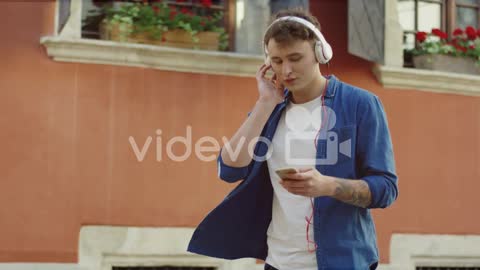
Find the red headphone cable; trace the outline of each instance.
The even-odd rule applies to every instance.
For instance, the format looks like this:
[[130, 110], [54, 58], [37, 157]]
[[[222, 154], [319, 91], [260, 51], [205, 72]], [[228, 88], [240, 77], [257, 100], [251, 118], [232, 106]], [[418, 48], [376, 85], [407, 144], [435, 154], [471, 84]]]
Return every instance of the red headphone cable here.
[[[309, 233], [309, 227], [312, 222], [314, 211], [314, 201], [312, 197], [310, 198], [311, 204], [311, 212], [310, 217], [305, 216], [306, 222], [306, 231], [307, 249], [309, 253], [315, 252], [318, 246], [317, 245], [314, 241], [310, 240]], [[321, 97], [322, 115], [321, 125], [316, 135], [314, 141], [314, 145], [317, 153], [317, 140], [320, 133], [326, 121], [325, 117], [327, 113], [324, 100], [327, 90], [328, 84], [328, 80], [326, 80], [324, 90]], [[311, 243], [312, 245], [313, 243], [314, 247], [312, 250], [310, 247]]]

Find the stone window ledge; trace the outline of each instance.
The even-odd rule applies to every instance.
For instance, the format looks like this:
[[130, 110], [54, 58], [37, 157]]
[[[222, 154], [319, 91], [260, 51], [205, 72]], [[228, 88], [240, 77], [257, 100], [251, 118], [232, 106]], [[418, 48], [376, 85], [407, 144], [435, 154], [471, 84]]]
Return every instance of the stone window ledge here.
[[373, 71], [379, 82], [386, 88], [409, 89], [414, 89], [432, 92], [448, 93], [472, 96], [480, 96], [480, 76], [464, 74], [425, 70], [420, 69], [408, 68], [392, 67], [379, 65], [375, 65]]
[[79, 248], [79, 266], [91, 270], [110, 270], [115, 266], [123, 267], [130, 266], [182, 266], [213, 267], [218, 270], [258, 270], [263, 269], [263, 265], [257, 264], [255, 259], [250, 258], [246, 258], [235, 260], [227, 260], [195, 254], [187, 251], [188, 244], [194, 232], [194, 228], [168, 227], [137, 227], [115, 226], [83, 226], [80, 231]]
[[208, 51], [183, 49], [140, 44], [115, 42], [111, 41], [62, 37], [56, 36], [41, 37], [40, 43], [46, 47], [48, 55], [57, 61], [132, 66], [153, 68], [163, 70], [209, 74], [249, 77], [253, 77], [261, 64], [263, 63], [263, 57], [260, 55], [254, 55], [228, 52]]

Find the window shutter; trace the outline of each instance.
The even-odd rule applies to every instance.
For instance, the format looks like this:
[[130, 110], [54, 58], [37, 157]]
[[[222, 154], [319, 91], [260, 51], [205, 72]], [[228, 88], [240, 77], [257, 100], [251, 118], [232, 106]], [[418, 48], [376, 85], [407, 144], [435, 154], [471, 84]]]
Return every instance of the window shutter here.
[[63, 29], [63, 28], [68, 20], [70, 13], [71, 0], [58, 0], [58, 8], [59, 10], [58, 15], [59, 13], [58, 22], [58, 35]]
[[301, 7], [306, 10], [309, 10], [309, 1], [307, 0], [272, 0], [270, 1], [271, 13], [274, 14], [283, 9], [293, 8], [297, 7]]
[[367, 60], [379, 63], [384, 64], [384, 43], [385, 37], [384, 33], [385, 25], [385, 0], [348, 0], [348, 51], [352, 54]]

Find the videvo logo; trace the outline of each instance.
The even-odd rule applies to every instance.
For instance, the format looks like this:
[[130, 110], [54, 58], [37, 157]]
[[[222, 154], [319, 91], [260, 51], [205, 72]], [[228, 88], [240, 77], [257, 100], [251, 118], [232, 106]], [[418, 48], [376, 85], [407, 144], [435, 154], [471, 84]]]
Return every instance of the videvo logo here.
[[[256, 137], [247, 142], [245, 137], [241, 138], [236, 146], [232, 147], [224, 135], [221, 139], [223, 145], [222, 149], [233, 161], [237, 160], [242, 149], [247, 146], [249, 156], [255, 161], [262, 162], [271, 158], [273, 152], [279, 155], [285, 155], [285, 160], [288, 165], [297, 166], [334, 165], [338, 163], [340, 153], [351, 159], [351, 138], [345, 138], [339, 142], [339, 135], [332, 130], [336, 122], [336, 114], [328, 107], [319, 107], [311, 112], [302, 107], [294, 107], [289, 110], [285, 117], [285, 129], [284, 138], [280, 137], [273, 142], [266, 137]], [[192, 126], [186, 126], [186, 136], [174, 136], [163, 146], [162, 130], [157, 128], [156, 133], [155, 146], [156, 161], [162, 161], [165, 147], [167, 156], [170, 160], [178, 162], [186, 161], [194, 153], [197, 159], [206, 162], [214, 161], [220, 149], [221, 142], [210, 136], [204, 136], [193, 142], [192, 135]], [[149, 135], [141, 148], [134, 137], [130, 136], [128, 140], [138, 161], [142, 163], [154, 138]], [[184, 145], [184, 152], [180, 154], [173, 149], [176, 144]], [[261, 154], [254, 150], [261, 144], [265, 144], [267, 150]], [[327, 117], [322, 118], [322, 113]], [[314, 148], [316, 138], [316, 149]]]

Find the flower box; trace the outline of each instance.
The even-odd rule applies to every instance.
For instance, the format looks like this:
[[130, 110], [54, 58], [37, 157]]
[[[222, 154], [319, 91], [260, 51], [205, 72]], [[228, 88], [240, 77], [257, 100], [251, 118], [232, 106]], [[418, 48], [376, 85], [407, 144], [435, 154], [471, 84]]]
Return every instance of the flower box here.
[[436, 54], [426, 54], [422, 55], [418, 55], [413, 57], [413, 61], [415, 68], [441, 71], [459, 73], [463, 73], [476, 75], [480, 75], [480, 67], [473, 58], [465, 57], [457, 57], [448, 55]]
[[185, 30], [178, 29], [166, 31], [159, 37], [154, 37], [154, 35], [148, 32], [141, 32], [133, 33], [130, 25], [108, 24], [104, 21], [100, 26], [100, 35], [101, 39], [122, 42], [126, 42], [156, 45], [189, 49], [212, 50], [218, 50], [219, 48], [220, 33], [211, 31], [199, 32], [193, 36]]
[[[225, 32], [223, 11], [216, 11], [211, 8], [212, 2], [208, 0], [201, 1], [201, 4], [196, 4], [187, 6], [152, 0], [144, 0], [142, 1], [124, 3], [121, 5], [104, 5], [100, 14], [92, 15], [90, 19], [95, 18], [99, 29], [101, 39], [123, 42], [137, 43], [176, 47], [179, 48], [209, 50], [228, 50], [229, 41], [227, 32]], [[98, 23], [97, 17], [101, 15], [103, 19]]]
[[467, 26], [464, 30], [460, 28], [455, 29], [450, 37], [447, 33], [437, 28], [432, 29], [431, 33], [420, 31], [415, 33], [416, 44], [415, 48], [409, 51], [413, 56], [413, 65], [417, 68], [469, 74], [480, 75], [480, 29], [476, 29], [471, 26]]

